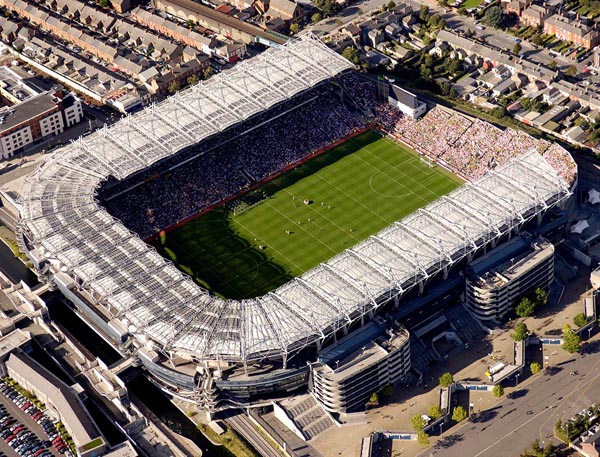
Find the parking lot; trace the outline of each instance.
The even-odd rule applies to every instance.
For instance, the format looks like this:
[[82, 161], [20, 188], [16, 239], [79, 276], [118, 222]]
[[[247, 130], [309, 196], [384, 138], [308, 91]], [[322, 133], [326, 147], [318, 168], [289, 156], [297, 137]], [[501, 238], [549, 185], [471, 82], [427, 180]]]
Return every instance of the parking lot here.
[[17, 455], [25, 457], [47, 457], [64, 455], [68, 456], [72, 455], [65, 444], [51, 419], [16, 390], [0, 380], [0, 453], [0, 457], [4, 455], [8, 457]]

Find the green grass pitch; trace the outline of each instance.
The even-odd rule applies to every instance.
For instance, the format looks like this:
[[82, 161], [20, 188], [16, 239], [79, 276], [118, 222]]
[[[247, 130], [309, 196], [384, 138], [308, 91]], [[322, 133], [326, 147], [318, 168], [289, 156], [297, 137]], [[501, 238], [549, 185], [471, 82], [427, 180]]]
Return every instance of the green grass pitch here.
[[161, 236], [152, 242], [159, 252], [198, 282], [218, 295], [232, 299], [253, 298], [269, 291], [312, 268], [460, 186], [461, 180], [438, 166], [432, 168], [421, 162], [415, 152], [384, 138], [375, 131], [368, 131], [293, 169], [233, 201], [207, 213]]

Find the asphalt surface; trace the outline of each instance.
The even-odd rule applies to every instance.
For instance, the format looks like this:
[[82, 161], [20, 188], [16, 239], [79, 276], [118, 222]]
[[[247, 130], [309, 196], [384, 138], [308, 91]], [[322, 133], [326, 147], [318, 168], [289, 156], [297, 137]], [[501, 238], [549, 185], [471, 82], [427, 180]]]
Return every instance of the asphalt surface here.
[[[424, 457], [436, 456], [453, 457], [503, 457], [517, 455], [536, 439], [546, 444], [550, 439], [556, 446], [560, 443], [553, 435], [553, 426], [559, 418], [564, 422], [583, 409], [600, 400], [600, 343], [597, 339], [587, 346], [587, 354], [576, 354], [555, 368], [559, 371], [553, 375], [539, 374], [531, 377], [518, 385], [517, 398], [506, 398], [491, 410], [483, 411], [478, 422], [465, 422], [448, 431], [437, 445], [420, 454]], [[579, 374], [573, 377], [571, 370]]]

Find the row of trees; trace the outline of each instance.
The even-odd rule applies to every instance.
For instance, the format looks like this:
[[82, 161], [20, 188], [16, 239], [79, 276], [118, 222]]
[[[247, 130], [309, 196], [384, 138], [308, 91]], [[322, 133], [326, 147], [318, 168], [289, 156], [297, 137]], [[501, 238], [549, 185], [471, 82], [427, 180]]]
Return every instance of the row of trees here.
[[520, 455], [520, 457], [548, 457], [552, 456], [554, 452], [554, 448], [552, 442], [547, 443], [543, 449], [540, 445], [539, 440], [535, 439], [530, 448], [523, 451]]
[[[179, 82], [174, 81], [167, 87], [168, 92], [172, 94], [180, 90], [181, 86]], [[192, 86], [198, 83], [200, 79], [197, 75], [191, 75], [186, 81], [188, 86]], [[208, 79], [213, 73], [212, 67], [208, 66], [204, 70], [202, 75], [204, 79]]]
[[318, 9], [320, 9], [325, 16], [328, 16], [339, 11], [341, 8], [341, 4], [334, 0], [314, 0], [313, 3]]
[[533, 315], [537, 309], [546, 305], [548, 298], [548, 293], [544, 290], [538, 287], [534, 292], [533, 296], [529, 297], [524, 297], [515, 308], [515, 313], [520, 317], [528, 317]]
[[570, 353], [578, 353], [581, 349], [581, 339], [577, 333], [573, 330], [569, 324], [565, 324], [562, 331], [562, 335], [563, 341], [562, 348], [566, 351]]
[[[563, 343], [562, 348], [569, 353], [575, 353], [581, 351], [581, 337], [573, 330], [569, 324], [565, 324], [562, 330]], [[515, 327], [515, 331], [511, 333], [511, 336], [514, 341], [524, 341], [529, 333], [529, 330], [524, 322], [519, 322]], [[583, 326], [588, 322], [582, 312], [580, 315], [576, 315], [573, 322], [579, 327]]]

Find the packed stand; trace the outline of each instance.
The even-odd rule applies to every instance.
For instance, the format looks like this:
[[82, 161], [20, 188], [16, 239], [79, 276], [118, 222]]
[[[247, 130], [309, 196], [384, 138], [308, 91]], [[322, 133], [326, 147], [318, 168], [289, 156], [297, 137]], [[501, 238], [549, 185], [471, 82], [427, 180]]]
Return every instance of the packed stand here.
[[473, 120], [455, 111], [436, 106], [418, 120], [405, 116], [384, 100], [377, 100], [374, 85], [369, 82], [361, 80], [352, 72], [341, 79], [348, 93], [358, 100], [360, 105], [367, 106], [373, 117], [371, 121], [379, 124], [382, 129], [400, 139], [420, 153], [431, 157], [467, 180], [474, 180], [521, 153], [534, 148], [547, 159], [568, 183], [572, 183], [576, 173], [576, 166], [568, 152], [558, 145], [534, 138], [524, 133], [510, 129], [502, 130], [487, 122], [477, 119]]
[[572, 183], [575, 179], [577, 168], [575, 163], [569, 154], [559, 144], [552, 144], [545, 152], [543, 155], [547, 162], [564, 178], [567, 183]]
[[112, 183], [110, 191], [102, 194], [105, 207], [129, 228], [145, 238], [164, 228], [220, 202], [227, 198], [272, 175], [280, 173], [283, 169], [306, 158], [311, 154], [361, 128], [363, 124], [329, 91], [324, 91], [316, 98], [312, 99], [290, 112], [266, 122], [265, 114], [251, 122], [257, 126], [248, 132], [248, 125], [242, 125], [221, 135], [217, 135], [178, 156], [179, 163], [188, 156], [198, 156], [189, 162], [120, 195], [116, 193], [157, 172], [150, 171], [119, 183]]

